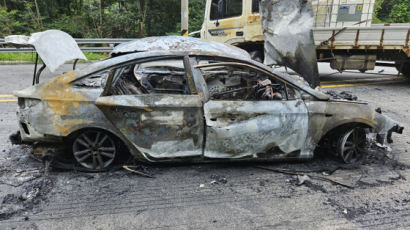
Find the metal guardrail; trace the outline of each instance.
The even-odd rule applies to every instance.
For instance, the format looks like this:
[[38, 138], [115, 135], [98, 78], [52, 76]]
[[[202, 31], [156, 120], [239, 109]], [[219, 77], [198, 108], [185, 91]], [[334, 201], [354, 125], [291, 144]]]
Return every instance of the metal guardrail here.
[[[98, 53], [111, 52], [115, 46], [116, 45], [122, 43], [131, 41], [137, 39], [135, 38], [120, 39], [112, 38], [96, 38], [88, 39], [78, 38], [76, 39], [75, 39], [81, 50], [85, 52], [94, 52]], [[34, 48], [29, 48], [25, 47], [23, 48], [5, 47], [7, 48], [0, 47], [0, 53], [21, 53], [34, 52]], [[0, 38], [0, 46], [2, 46], [7, 45], [7, 44], [3, 38]], [[86, 45], [101, 45], [105, 44], [109, 46], [83, 46]]]

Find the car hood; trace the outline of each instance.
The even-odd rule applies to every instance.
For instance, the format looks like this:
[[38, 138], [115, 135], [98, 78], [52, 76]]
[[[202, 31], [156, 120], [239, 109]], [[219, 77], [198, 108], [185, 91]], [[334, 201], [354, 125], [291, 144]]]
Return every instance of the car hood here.
[[261, 12], [261, 19], [263, 32], [265, 43], [264, 47], [265, 51], [265, 64], [270, 65], [278, 64], [286, 66], [292, 69], [303, 77], [309, 84], [313, 88], [319, 85], [319, 78], [316, 54], [312, 29], [314, 23], [314, 19], [311, 2], [303, 0], [263, 0], [260, 2]]
[[62, 31], [58, 30], [48, 30], [41, 32], [33, 33], [30, 37], [22, 35], [13, 35], [5, 37], [5, 42], [18, 47], [29, 46], [34, 47], [36, 51], [51, 72], [55, 72], [59, 67], [68, 61], [79, 59], [87, 60], [83, 53], [78, 46], [75, 40], [68, 34]]

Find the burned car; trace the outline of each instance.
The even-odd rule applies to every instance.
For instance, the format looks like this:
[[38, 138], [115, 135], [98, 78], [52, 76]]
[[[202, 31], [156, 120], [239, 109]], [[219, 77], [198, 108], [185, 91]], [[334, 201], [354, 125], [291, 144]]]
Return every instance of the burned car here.
[[371, 108], [366, 103], [335, 100], [284, 73], [275, 71], [260, 63], [253, 61], [245, 51], [225, 44], [201, 41], [195, 38], [175, 37], [156, 37], [140, 39], [117, 46], [108, 59], [91, 64], [82, 69], [71, 71], [45, 82], [17, 92], [19, 108], [17, 112], [22, 140], [28, 142], [64, 143], [68, 145], [70, 153], [79, 165], [88, 169], [103, 170], [111, 166], [125, 151], [121, 151], [121, 146], [138, 160], [153, 162], [170, 162], [181, 161], [200, 162], [257, 160], [264, 161], [289, 159], [298, 160], [312, 159], [316, 147], [327, 143], [347, 164], [359, 160], [366, 145], [366, 133], [376, 133], [381, 144], [391, 141], [392, 132], [401, 132], [402, 128], [394, 121]]

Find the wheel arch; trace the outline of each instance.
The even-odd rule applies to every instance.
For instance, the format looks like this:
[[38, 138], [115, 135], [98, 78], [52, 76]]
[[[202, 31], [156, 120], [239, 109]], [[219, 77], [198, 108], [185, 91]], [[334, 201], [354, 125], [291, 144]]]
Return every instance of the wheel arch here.
[[328, 143], [334, 141], [334, 138], [342, 133], [346, 130], [351, 128], [358, 127], [365, 129], [373, 129], [374, 125], [368, 122], [358, 121], [349, 121], [351, 122], [346, 122], [338, 124], [327, 130], [320, 138], [317, 147], [316, 145], [316, 149], [319, 147], [327, 146], [332, 143]]

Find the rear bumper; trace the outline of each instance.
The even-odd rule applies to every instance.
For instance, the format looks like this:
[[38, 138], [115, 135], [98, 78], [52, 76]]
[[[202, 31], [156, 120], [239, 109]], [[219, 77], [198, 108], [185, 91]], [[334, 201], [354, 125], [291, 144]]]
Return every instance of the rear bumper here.
[[30, 143], [33, 142], [61, 142], [63, 138], [59, 137], [45, 134], [39, 131], [32, 125], [31, 121], [32, 111], [29, 109], [26, 110], [22, 109], [18, 109], [16, 113], [17, 115], [20, 134], [22, 142]]

